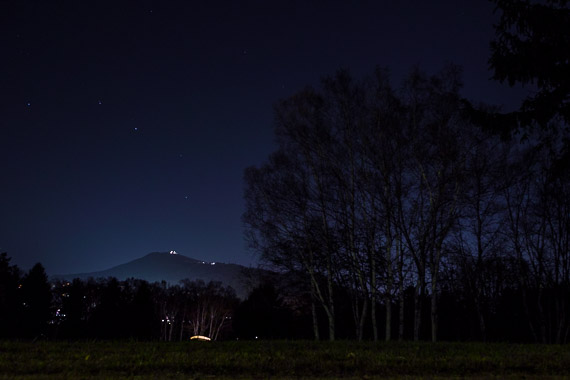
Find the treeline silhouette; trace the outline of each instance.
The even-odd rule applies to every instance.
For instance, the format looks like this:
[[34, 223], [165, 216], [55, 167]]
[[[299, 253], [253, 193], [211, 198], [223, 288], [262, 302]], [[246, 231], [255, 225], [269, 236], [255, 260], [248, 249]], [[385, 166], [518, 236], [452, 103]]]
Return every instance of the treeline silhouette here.
[[299, 302], [288, 304], [278, 289], [280, 275], [268, 273], [266, 278], [259, 280], [245, 301], [238, 299], [233, 289], [218, 282], [183, 280], [179, 284], [153, 283], [138, 279], [120, 281], [115, 278], [60, 280], [49, 281], [42, 264], [38, 263], [26, 273], [16, 266], [10, 264], [11, 258], [3, 252], [0, 256], [0, 339], [126, 339], [176, 341], [186, 340], [195, 335], [206, 336], [214, 340], [227, 339], [285, 339], [310, 337], [310, 325], [303, 310], [293, 306]]
[[[195, 335], [204, 335], [216, 340], [237, 339], [314, 339], [313, 316], [326, 321], [326, 310], [312, 302], [306, 275], [300, 272], [266, 273], [244, 301], [237, 299], [232, 289], [219, 283], [184, 280], [179, 285], [169, 286], [164, 283], [149, 283], [143, 280], [131, 279], [122, 282], [114, 278], [65, 281], [49, 281], [41, 264], [37, 264], [26, 273], [10, 263], [10, 258], [4, 252], [0, 257], [0, 338], [33, 340], [40, 339], [124, 339], [177, 341], [186, 340]], [[521, 301], [523, 295], [518, 282], [513, 280], [515, 273], [505, 278], [501, 290], [486, 300], [486, 339], [494, 341], [527, 342], [537, 341], [529, 327], [528, 312], [537, 315], [540, 311], [537, 304], [529, 304], [527, 309]], [[440, 339], [450, 341], [481, 340], [480, 322], [472, 294], [454, 278], [446, 277], [442, 281], [438, 299], [439, 307]], [[336, 309], [336, 337], [343, 339], [358, 339], [351, 298], [351, 290], [335, 285], [334, 293]], [[408, 285], [404, 290], [403, 339], [413, 340], [415, 288]], [[398, 320], [401, 306], [395, 298], [387, 308], [383, 298], [376, 303], [377, 324], [386, 324], [386, 311], [391, 310], [393, 320]], [[544, 303], [554, 305], [557, 296], [549, 289], [544, 289], [541, 298]], [[430, 320], [430, 304], [423, 302], [423, 325], [428, 325]], [[364, 325], [364, 339], [373, 339], [371, 334], [372, 322], [369, 318]], [[509, 268], [487, 267], [494, 275], [505, 275]], [[430, 340], [430, 329], [421, 329], [420, 339]], [[391, 336], [398, 336], [399, 324], [391, 324]], [[318, 323], [321, 336], [326, 336], [329, 327]], [[527, 290], [528, 299], [538, 295]], [[326, 283], [326, 278], [319, 278], [319, 282]], [[385, 330], [380, 337], [386, 339]]]
[[149, 283], [143, 280], [133, 279], [120, 281], [115, 278], [65, 281], [61, 280], [49, 282], [43, 266], [38, 263], [25, 275], [16, 265], [10, 265], [10, 258], [3, 252], [0, 257], [0, 338], [11, 338], [35, 339], [44, 337], [54, 339], [123, 339], [127, 338], [169, 341], [187, 339], [191, 336], [202, 335], [217, 339], [227, 336], [232, 330], [232, 318], [239, 302], [233, 289], [218, 282], [209, 282], [184, 280], [178, 285], [169, 286], [165, 283]]
[[[41, 264], [37, 264], [26, 274], [10, 262], [10, 258], [4, 252], [0, 257], [0, 338], [17, 339], [126, 339], [175, 341], [186, 340], [195, 335], [202, 335], [217, 339], [314, 339], [313, 321], [314, 311], [318, 319], [326, 320], [326, 311], [312, 301], [305, 274], [297, 272], [266, 274], [245, 300], [237, 299], [232, 289], [219, 283], [184, 280], [178, 285], [170, 286], [133, 279], [119, 282], [116, 278], [63, 281], [49, 281]], [[532, 342], [537, 341], [529, 328], [528, 313], [539, 314], [538, 305], [532, 303], [527, 310], [521, 301], [523, 294], [509, 267], [491, 267], [487, 276], [505, 276], [499, 292], [486, 300], [486, 338], [493, 341]], [[438, 299], [440, 316], [440, 338], [444, 340], [481, 340], [480, 322], [472, 294], [456, 278], [446, 277], [442, 281]], [[336, 337], [343, 339], [358, 339], [351, 298], [351, 290], [335, 285], [334, 293], [336, 309]], [[413, 340], [415, 288], [409, 285], [403, 292], [403, 339]], [[391, 319], [398, 320], [401, 306], [395, 298], [387, 308], [382, 298], [376, 304], [378, 324], [386, 324], [386, 311], [391, 310]], [[549, 289], [544, 289], [541, 298], [545, 304], [554, 303], [556, 295]], [[424, 302], [422, 326], [428, 326], [430, 321], [429, 304]], [[371, 319], [364, 323], [364, 339], [371, 339]], [[428, 340], [430, 336], [429, 328], [422, 328], [420, 339]], [[391, 336], [398, 336], [399, 325], [392, 324]], [[326, 337], [327, 326], [319, 323], [320, 334]], [[527, 298], [539, 296], [527, 290]], [[319, 277], [318, 282], [326, 283], [326, 279]]]

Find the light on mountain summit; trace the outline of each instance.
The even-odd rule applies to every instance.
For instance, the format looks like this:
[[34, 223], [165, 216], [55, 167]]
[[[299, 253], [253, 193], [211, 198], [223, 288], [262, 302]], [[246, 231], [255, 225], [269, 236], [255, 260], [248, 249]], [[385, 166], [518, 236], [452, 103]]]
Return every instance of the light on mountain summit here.
[[176, 251], [172, 250], [169, 252], [171, 255], [175, 255], [178, 253]]

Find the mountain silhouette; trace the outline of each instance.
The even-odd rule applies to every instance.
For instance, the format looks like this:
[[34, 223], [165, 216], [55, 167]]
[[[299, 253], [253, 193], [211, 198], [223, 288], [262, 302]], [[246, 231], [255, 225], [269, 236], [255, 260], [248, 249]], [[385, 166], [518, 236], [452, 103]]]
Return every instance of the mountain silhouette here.
[[177, 285], [183, 279], [210, 281], [220, 281], [226, 286], [230, 286], [235, 290], [238, 297], [245, 299], [251, 287], [252, 279], [259, 270], [247, 268], [241, 265], [202, 261], [178, 254], [174, 251], [168, 252], [154, 252], [129, 262], [101, 271], [85, 273], [54, 275], [51, 279], [71, 280], [77, 277], [82, 280], [114, 277], [120, 280], [125, 280], [129, 278], [135, 278], [145, 280], [151, 283], [165, 281], [171, 285]]

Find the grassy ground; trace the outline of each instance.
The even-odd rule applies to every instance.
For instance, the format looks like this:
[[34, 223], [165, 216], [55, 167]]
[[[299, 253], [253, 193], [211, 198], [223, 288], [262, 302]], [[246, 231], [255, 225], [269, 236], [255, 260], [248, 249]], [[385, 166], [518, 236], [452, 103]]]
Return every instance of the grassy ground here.
[[235, 342], [199, 342], [195, 341], [180, 343], [136, 342], [102, 342], [0, 342], [0, 379], [191, 379], [214, 378], [218, 379], [245, 378], [261, 379], [338, 378], [474, 378], [478, 379], [489, 378], [570, 378], [570, 346], [522, 345], [466, 343], [389, 343], [326, 342], [278, 341]]

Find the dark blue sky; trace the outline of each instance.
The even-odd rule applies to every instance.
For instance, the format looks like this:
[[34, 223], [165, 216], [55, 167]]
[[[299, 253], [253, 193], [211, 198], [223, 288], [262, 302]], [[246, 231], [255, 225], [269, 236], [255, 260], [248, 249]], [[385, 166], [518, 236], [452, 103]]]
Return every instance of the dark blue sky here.
[[100, 270], [137, 258], [149, 252], [174, 250], [196, 259], [256, 265], [257, 259], [246, 249], [242, 234], [242, 172], [248, 166], [261, 164], [273, 149], [273, 104], [308, 85], [318, 85], [320, 78], [346, 66], [358, 77], [370, 73], [377, 64], [391, 69], [395, 84], [415, 63], [432, 74], [449, 61], [464, 66], [464, 95], [473, 100], [513, 107], [521, 99], [522, 93], [488, 80], [489, 41], [493, 36], [493, 5], [485, 0], [317, 1], [58, 1], [0, 0], [0, 252], [5, 252], [24, 270], [41, 261], [49, 274]]

